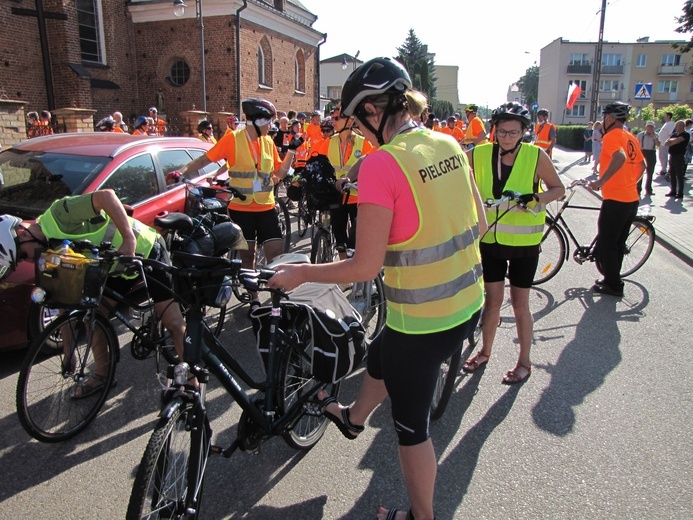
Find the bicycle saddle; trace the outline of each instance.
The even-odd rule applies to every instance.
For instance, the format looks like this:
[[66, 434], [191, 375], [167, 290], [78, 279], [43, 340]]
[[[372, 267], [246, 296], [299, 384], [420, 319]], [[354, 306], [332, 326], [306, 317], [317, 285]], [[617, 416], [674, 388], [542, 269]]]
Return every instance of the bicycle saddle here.
[[191, 218], [186, 214], [177, 212], [173, 212], [161, 217], [156, 217], [154, 221], [155, 225], [163, 229], [170, 230], [177, 230], [184, 234], [189, 234], [193, 232], [194, 226]]

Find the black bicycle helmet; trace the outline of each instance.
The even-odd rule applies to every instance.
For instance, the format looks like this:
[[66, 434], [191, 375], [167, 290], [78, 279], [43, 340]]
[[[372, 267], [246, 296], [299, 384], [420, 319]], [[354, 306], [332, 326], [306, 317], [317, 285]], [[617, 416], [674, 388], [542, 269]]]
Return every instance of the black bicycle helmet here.
[[609, 114], [613, 116], [616, 120], [627, 121], [629, 117], [631, 107], [626, 103], [619, 101], [611, 103], [605, 105], [602, 111], [603, 115]]
[[519, 104], [514, 102], [508, 102], [493, 110], [491, 119], [494, 126], [495, 126], [500, 122], [506, 120], [517, 120], [522, 124], [524, 128], [528, 128], [531, 124], [531, 120], [529, 111], [526, 108]]
[[97, 131], [108, 132], [113, 131], [115, 124], [115, 119], [109, 115], [102, 119], [97, 123], [95, 127]]
[[256, 98], [250, 98], [242, 101], [242, 108], [247, 120], [253, 122], [259, 119], [264, 119], [273, 120], [276, 116], [276, 108], [272, 103], [264, 99]]
[[544, 108], [537, 110], [537, 115], [549, 116], [549, 112], [548, 109]]
[[213, 126], [211, 122], [207, 120], [203, 120], [198, 124], [197, 128], [197, 132], [201, 134], [202, 130], [209, 129], [213, 129]]
[[352, 117], [358, 106], [366, 97], [385, 93], [392, 90], [396, 93], [402, 93], [412, 86], [411, 78], [405, 68], [394, 59], [383, 57], [369, 60], [352, 72], [345, 82], [342, 91], [341, 108], [341, 115]]

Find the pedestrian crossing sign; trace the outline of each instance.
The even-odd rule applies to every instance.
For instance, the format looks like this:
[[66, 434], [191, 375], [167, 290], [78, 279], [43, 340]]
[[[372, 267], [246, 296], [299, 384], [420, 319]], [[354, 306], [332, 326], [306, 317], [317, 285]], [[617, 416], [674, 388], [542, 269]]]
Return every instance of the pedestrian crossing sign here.
[[650, 100], [652, 96], [652, 83], [639, 83], [635, 85], [635, 91], [634, 100]]

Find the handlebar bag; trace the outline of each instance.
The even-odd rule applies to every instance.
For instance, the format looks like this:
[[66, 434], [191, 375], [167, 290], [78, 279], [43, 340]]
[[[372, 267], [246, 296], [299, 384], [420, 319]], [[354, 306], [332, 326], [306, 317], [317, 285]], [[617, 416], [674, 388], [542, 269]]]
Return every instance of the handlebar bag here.
[[[279, 337], [279, 349], [285, 347], [286, 337], [297, 338], [306, 357], [306, 363], [310, 365], [310, 372], [318, 380], [325, 383], [336, 383], [353, 372], [359, 365], [365, 356], [366, 348], [365, 331], [359, 315], [336, 285], [307, 283], [300, 286], [290, 294], [290, 299], [281, 302], [282, 312], [280, 328], [285, 334], [285, 338]], [[251, 314], [257, 337], [257, 346], [266, 367], [269, 341], [270, 305], [255, 308]]]

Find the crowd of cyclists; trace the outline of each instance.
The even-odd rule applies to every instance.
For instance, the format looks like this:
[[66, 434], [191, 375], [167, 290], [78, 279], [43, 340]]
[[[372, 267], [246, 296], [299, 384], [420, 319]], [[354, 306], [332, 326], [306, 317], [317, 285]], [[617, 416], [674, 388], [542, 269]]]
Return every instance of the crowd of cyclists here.
[[[389, 396], [403, 477], [410, 503], [409, 510], [380, 508], [379, 519], [434, 519], [433, 499], [437, 465], [429, 430], [429, 412], [439, 367], [474, 329], [484, 308], [482, 348], [464, 363], [464, 370], [472, 372], [489, 362], [507, 277], [520, 347], [517, 364], [502, 377], [503, 384], [523, 383], [530, 376], [533, 323], [528, 294], [538, 262], [547, 204], [564, 196], [564, 188], [549, 155], [552, 149], [527, 143], [524, 137], [533, 124], [528, 109], [516, 103], [505, 103], [492, 112], [490, 133], [477, 115], [478, 106], [467, 104], [464, 121], [459, 114], [450, 115], [442, 126], [428, 110], [425, 95], [413, 89], [410, 76], [400, 63], [388, 58], [375, 58], [355, 69], [344, 84], [341, 102], [324, 119], [321, 113], [278, 112], [272, 102], [254, 97], [241, 102], [245, 126], [233, 115], [227, 122], [229, 127], [209, 151], [179, 169], [181, 176], [223, 159], [230, 186], [246, 197], [230, 200], [227, 213], [241, 229], [249, 247], [240, 253], [244, 267], [254, 268], [256, 249], [262, 247], [268, 262], [282, 253], [282, 238], [275, 206], [275, 185], [291, 171], [322, 155], [336, 170], [336, 187], [358, 180], [359, 193], [349, 205], [331, 211], [340, 254], [335, 263], [280, 265], [268, 285], [288, 291], [306, 282], [342, 284], [371, 280], [384, 268], [387, 325], [371, 344], [357, 400], [349, 407], [322, 395], [322, 413], [350, 440], [357, 439], [372, 411]], [[121, 238], [113, 242], [124, 253], [163, 254], [155, 231], [130, 219], [105, 191], [56, 202], [34, 225], [8, 215], [0, 216], [0, 264], [10, 268], [32, 256], [30, 249], [47, 246], [47, 238], [98, 237], [111, 231]], [[618, 276], [625, 234], [635, 214], [633, 193], [645, 167], [638, 147], [622, 128], [628, 116], [628, 105], [616, 102], [604, 107], [603, 173], [591, 188], [603, 189], [605, 201], [600, 217], [598, 250], [605, 267], [605, 279], [596, 282], [594, 290], [603, 294], [623, 295], [623, 283]], [[198, 130], [202, 139], [214, 139], [211, 126], [201, 123]], [[170, 316], [169, 325], [180, 332], [181, 317]], [[107, 217], [95, 228], [93, 216], [100, 214]], [[61, 207], [78, 208], [68, 219]], [[261, 304], [256, 294], [252, 296], [251, 309]], [[356, 249], [347, 259], [346, 248]]]

